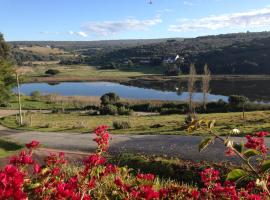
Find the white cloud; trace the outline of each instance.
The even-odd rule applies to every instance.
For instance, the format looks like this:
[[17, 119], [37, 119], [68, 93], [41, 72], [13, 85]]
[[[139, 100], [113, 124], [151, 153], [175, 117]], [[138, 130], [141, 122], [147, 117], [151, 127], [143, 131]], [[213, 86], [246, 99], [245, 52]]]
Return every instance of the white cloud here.
[[194, 3], [189, 1], [184, 1], [183, 4], [187, 6], [193, 6], [198, 5]]
[[82, 30], [87, 34], [93, 34], [107, 36], [105, 35], [115, 34], [123, 31], [134, 30], [147, 30], [149, 27], [154, 26], [162, 22], [162, 21], [158, 16], [152, 19], [140, 20], [132, 18], [127, 19], [118, 21], [111, 21], [93, 22], [89, 22], [82, 25]]
[[76, 35], [84, 37], [87, 37], [88, 35], [88, 34], [82, 31], [77, 32], [71, 31], [67, 32], [71, 35]]
[[269, 26], [270, 24], [270, 7], [266, 7], [262, 9], [253, 10], [246, 12], [235, 13], [219, 15], [214, 15], [202, 18], [196, 19], [182, 19], [180, 20], [180, 24], [177, 25], [173, 25], [169, 26], [169, 31], [180, 32], [191, 31], [204, 30], [206, 29], [211, 30], [215, 30], [223, 28], [256, 28], [260, 27]]

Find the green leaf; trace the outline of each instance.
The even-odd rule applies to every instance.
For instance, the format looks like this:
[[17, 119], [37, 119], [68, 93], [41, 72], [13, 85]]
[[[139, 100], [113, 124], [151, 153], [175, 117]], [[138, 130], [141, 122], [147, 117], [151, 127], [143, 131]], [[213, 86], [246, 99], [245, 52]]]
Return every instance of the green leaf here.
[[264, 172], [268, 170], [269, 170], [270, 166], [270, 160], [267, 160], [263, 162], [261, 168], [262, 166], [262, 171]]
[[210, 143], [214, 141], [215, 137], [209, 137], [205, 139], [201, 141], [201, 142], [199, 146], [199, 152], [200, 152], [209, 146]]
[[244, 176], [248, 174], [243, 170], [241, 169], [235, 169], [231, 171], [227, 176], [227, 180], [235, 181], [239, 179], [240, 178], [244, 177]]
[[244, 147], [243, 143], [238, 144], [240, 143], [234, 143], [233, 146], [238, 152], [242, 153], [244, 148]]
[[207, 128], [210, 129], [211, 129], [215, 126], [215, 122], [217, 121], [213, 120], [211, 122], [210, 120], [207, 124]]
[[261, 153], [259, 151], [252, 149], [248, 149], [243, 153], [245, 157], [249, 158], [253, 156], [259, 155]]

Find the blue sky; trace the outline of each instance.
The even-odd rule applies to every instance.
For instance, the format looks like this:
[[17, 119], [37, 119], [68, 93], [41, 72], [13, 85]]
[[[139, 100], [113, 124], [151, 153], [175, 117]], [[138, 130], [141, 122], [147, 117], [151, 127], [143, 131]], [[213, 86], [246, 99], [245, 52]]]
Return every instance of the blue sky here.
[[270, 31], [270, 0], [152, 0], [153, 4], [148, 4], [149, 0], [0, 0], [1, 11], [0, 14], [0, 30], [8, 41], [19, 40], [91, 40], [158, 38], [181, 37], [192, 37], [224, 33], [252, 31]]

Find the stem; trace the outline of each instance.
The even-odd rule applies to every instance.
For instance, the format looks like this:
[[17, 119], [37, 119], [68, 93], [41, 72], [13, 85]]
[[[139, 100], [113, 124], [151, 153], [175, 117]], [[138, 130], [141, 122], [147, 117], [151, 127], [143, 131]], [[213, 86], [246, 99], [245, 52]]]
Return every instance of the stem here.
[[[254, 172], [257, 177], [260, 177], [258, 173], [255, 169], [243, 155], [233, 147], [231, 147], [232, 149], [241, 159], [242, 160], [247, 164], [250, 169]], [[224, 139], [215, 133], [210, 130], [210, 133], [214, 135], [215, 135], [215, 137], [222, 141], [224, 144], [225, 140]]]
[[[249, 163], [248, 159], [247, 159], [237, 150], [233, 147], [231, 147], [234, 152], [239, 156], [237, 157], [240, 157], [243, 162], [244, 160], [244, 162], [257, 177], [258, 178], [260, 179], [261, 178], [259, 174], [253, 166]], [[214, 135], [214, 136], [220, 140], [224, 143], [225, 141], [224, 139], [215, 133], [211, 130], [209, 132]], [[265, 188], [263, 188], [267, 193], [270, 197], [270, 192], [267, 187]]]

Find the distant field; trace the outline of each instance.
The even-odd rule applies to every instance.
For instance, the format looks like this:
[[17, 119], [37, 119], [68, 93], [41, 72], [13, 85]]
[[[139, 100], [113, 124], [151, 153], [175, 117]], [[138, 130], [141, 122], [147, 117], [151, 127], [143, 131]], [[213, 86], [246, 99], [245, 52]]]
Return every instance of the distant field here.
[[[74, 113], [66, 114], [48, 114], [36, 113], [32, 115], [32, 126], [18, 127], [15, 116], [8, 117], [1, 120], [1, 123], [5, 126], [12, 128], [28, 130], [75, 132], [90, 132], [97, 126], [103, 124], [109, 125], [111, 127], [114, 121], [126, 121], [130, 122], [131, 128], [124, 130], [115, 130], [111, 128], [111, 132], [114, 134], [178, 134], [183, 135], [188, 134], [185, 132], [184, 123], [185, 115], [169, 115], [147, 116], [89, 116], [85, 114]], [[266, 131], [270, 131], [270, 111], [258, 111], [256, 112], [250, 112], [246, 113], [246, 118], [244, 122], [241, 118], [241, 113], [229, 113], [207, 114], [203, 114], [199, 115], [200, 118], [212, 120], [217, 119], [216, 130], [219, 134], [224, 134], [235, 128], [241, 129], [242, 135], [253, 133], [253, 132], [262, 130]], [[29, 115], [25, 117], [25, 122], [29, 123], [30, 117]], [[205, 134], [203, 131], [201, 134]]]
[[[22, 71], [23, 77], [24, 82], [50, 82], [56, 81], [54, 82], [61, 81], [73, 81], [96, 80], [101, 80], [103, 79], [108, 80], [112, 79], [112, 81], [120, 81], [131, 77], [142, 76], [148, 74], [154, 73], [155, 72], [148, 69], [135, 71], [121, 71], [116, 69], [114, 70], [100, 70], [93, 66], [72, 65], [70, 66], [63, 66], [55, 64], [48, 65], [41, 65], [34, 67], [28, 67], [26, 66], [18, 68], [19, 71]], [[45, 75], [45, 71], [49, 69], [57, 69], [61, 72], [54, 76], [49, 77]]]
[[28, 51], [31, 52], [46, 56], [51, 55], [60, 55], [65, 53], [64, 51], [58, 48], [45, 47], [37, 46], [33, 46], [31, 47], [20, 47], [20, 50]]

